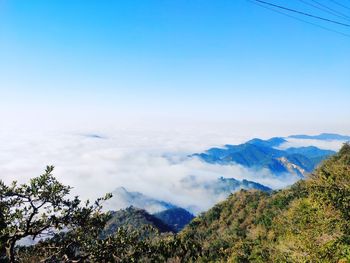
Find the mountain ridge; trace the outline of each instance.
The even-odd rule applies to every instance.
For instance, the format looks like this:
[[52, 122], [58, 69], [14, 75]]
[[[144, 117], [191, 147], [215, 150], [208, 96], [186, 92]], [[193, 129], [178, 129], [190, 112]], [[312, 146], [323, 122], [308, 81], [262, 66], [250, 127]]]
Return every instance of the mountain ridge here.
[[320, 133], [322, 134], [314, 135], [304, 135], [306, 134], [292, 135], [288, 136], [288, 138], [301, 139], [307, 139], [324, 140], [328, 141], [331, 140], [337, 140], [346, 141], [350, 140], [350, 136], [337, 134], [333, 133]]
[[158, 212], [169, 209], [169, 208], [173, 208], [177, 207], [177, 206], [169, 202], [162, 201], [139, 192], [133, 191], [129, 191], [124, 187], [117, 187], [112, 193], [112, 198], [106, 202], [105, 206], [105, 210], [109, 210], [113, 211], [126, 208], [131, 206], [143, 209], [152, 214]]
[[185, 240], [198, 241], [202, 249], [197, 262], [350, 262], [350, 144], [345, 144], [337, 154], [324, 161], [313, 173], [309, 178], [299, 181], [288, 188], [270, 193], [252, 190], [248, 191], [242, 190], [231, 195], [224, 201], [217, 204], [211, 209], [197, 217], [180, 233]]
[[172, 208], [153, 214], [153, 216], [154, 216], [162, 221], [171, 227], [176, 232], [178, 232], [182, 230], [186, 225], [190, 223], [195, 216], [186, 210], [178, 207], [179, 208]]
[[142, 209], [130, 206], [130, 207], [116, 211], [112, 211], [110, 220], [107, 223], [105, 227], [101, 236], [102, 238], [106, 238], [107, 236], [115, 234], [119, 228], [123, 228], [130, 232], [136, 230], [143, 232], [144, 236], [150, 234], [148, 227], [152, 227], [157, 230], [161, 233], [165, 233], [170, 232], [174, 233], [177, 231], [173, 227], [167, 224], [162, 220], [155, 216]]
[[286, 138], [278, 137], [273, 137], [273, 138], [266, 140], [255, 138], [244, 143], [236, 145], [231, 145], [227, 144], [220, 148], [217, 147], [211, 148], [202, 153], [196, 153], [189, 156], [192, 157], [196, 157], [205, 162], [212, 164], [228, 165], [231, 164], [238, 164], [244, 167], [258, 169], [266, 168], [273, 174], [277, 176], [284, 174], [291, 174], [301, 178], [303, 178], [317, 167], [318, 164], [331, 155], [335, 154], [335, 151], [321, 149], [315, 146], [291, 147], [285, 149], [277, 148], [287, 142]]

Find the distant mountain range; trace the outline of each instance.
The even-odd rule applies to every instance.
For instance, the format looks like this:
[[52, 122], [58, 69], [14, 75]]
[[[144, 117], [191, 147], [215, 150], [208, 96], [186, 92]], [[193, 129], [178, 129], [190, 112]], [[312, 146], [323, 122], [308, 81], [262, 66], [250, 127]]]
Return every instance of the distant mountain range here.
[[314, 175], [312, 179], [300, 180], [290, 187], [269, 194], [257, 191], [240, 191], [232, 195], [195, 219], [180, 233], [185, 240], [199, 242], [201, 249], [201, 262], [349, 262], [350, 256], [349, 244], [350, 236], [350, 208], [349, 204], [350, 194], [350, 144], [343, 146], [339, 153], [322, 163], [319, 169], [313, 171]]
[[[264, 140], [256, 138], [239, 145], [226, 145], [222, 148], [213, 148], [209, 149], [203, 153], [197, 153], [190, 156], [197, 157], [208, 163], [225, 165], [232, 164], [239, 164], [245, 167], [259, 170], [265, 168], [271, 171], [274, 175], [291, 174], [303, 178], [306, 174], [311, 172], [320, 162], [336, 152], [333, 151], [321, 149], [314, 146], [300, 147], [293, 147], [285, 149], [277, 148], [287, 142], [287, 138], [275, 137], [267, 140]], [[319, 140], [326, 140], [338, 138], [338, 140], [348, 138], [347, 136], [332, 134], [322, 134], [317, 136], [308, 136], [314, 138], [319, 138]], [[305, 138], [306, 135], [293, 135], [292, 138]]]
[[104, 208], [107, 210], [114, 211], [126, 208], [131, 206], [143, 209], [150, 213], [155, 213], [163, 211], [171, 208], [175, 208], [176, 206], [170, 203], [153, 198], [143, 194], [139, 192], [132, 192], [123, 187], [117, 187], [112, 193], [113, 197], [105, 203]]
[[[104, 206], [106, 210], [112, 211], [112, 217], [107, 224], [102, 236], [105, 237], [116, 232], [118, 228], [122, 227], [130, 231], [135, 230], [139, 230], [144, 231], [143, 235], [149, 235], [148, 229], [142, 230], [144, 226], [151, 226], [156, 229], [161, 233], [170, 232], [176, 233], [182, 230], [188, 224], [192, 221], [194, 215], [186, 209], [176, 206], [171, 203], [163, 201], [150, 197], [139, 192], [131, 192], [123, 187], [119, 187], [112, 192], [113, 196]], [[221, 177], [216, 180], [205, 182], [198, 180], [194, 176], [190, 176], [181, 181], [183, 186], [192, 189], [196, 189], [200, 188], [208, 192], [208, 195], [214, 195], [226, 197], [230, 194], [241, 189], [252, 189], [259, 190], [271, 193], [272, 189], [258, 183], [246, 180], [239, 181], [233, 178], [225, 178]]]
[[[148, 213], [153, 214], [174, 209], [178, 209], [179, 207], [171, 203], [151, 197], [139, 192], [129, 191], [123, 187], [117, 187], [112, 193], [113, 197], [106, 202], [103, 208], [108, 211], [114, 211], [127, 208], [131, 206], [141, 209], [146, 210]], [[192, 190], [201, 190], [211, 196], [223, 197], [227, 197], [228, 195], [241, 189], [247, 189], [245, 190], [253, 189], [268, 192], [272, 191], [272, 189], [256, 182], [245, 180], [240, 181], [233, 178], [224, 178], [222, 177], [215, 180], [207, 181], [200, 180], [194, 176], [189, 176], [182, 179], [180, 183], [183, 187]], [[184, 207], [188, 210], [194, 213], [198, 212], [198, 207]]]
[[[343, 141], [350, 140], [350, 136], [323, 133], [319, 135], [294, 135], [287, 137], [276, 137], [266, 140], [255, 138], [239, 145], [225, 145], [220, 148], [211, 148], [202, 153], [197, 153], [190, 155], [191, 158], [196, 157], [207, 163], [224, 165], [237, 164], [253, 170], [267, 169], [273, 174], [277, 176], [287, 174], [303, 178], [309, 173], [313, 171], [318, 164], [336, 152], [312, 146], [283, 148], [283, 144], [288, 145], [288, 139], [308, 139], [329, 141], [334, 140]], [[112, 192], [113, 196], [104, 206], [106, 210], [115, 211], [105, 230], [105, 235], [115, 232], [117, 228], [122, 226], [128, 229], [139, 229], [143, 226], [150, 225], [162, 232], [171, 232], [175, 233], [181, 231], [194, 217], [192, 213], [198, 213], [198, 207], [189, 207], [181, 208], [174, 204], [148, 196], [142, 193], [129, 191], [123, 187], [118, 187]], [[271, 193], [272, 189], [266, 186], [253, 181], [244, 180], [238, 180], [234, 178], [227, 178], [221, 177], [211, 180], [204, 180], [198, 176], [189, 175], [180, 181], [180, 185], [184, 188], [205, 193], [209, 196], [216, 197], [226, 197], [233, 193], [242, 189], [247, 190], [253, 189]]]
[[350, 140], [350, 136], [336, 134], [330, 133], [321, 133], [323, 134], [315, 135], [293, 135], [289, 136], [289, 138], [302, 139], [309, 139], [320, 140], [324, 140], [328, 141], [333, 140], [348, 141]]
[[268, 187], [261, 184], [243, 179], [242, 181], [232, 178], [225, 178], [221, 177], [216, 180], [208, 181], [203, 181], [199, 178], [194, 176], [189, 176], [181, 180], [181, 184], [185, 187], [189, 189], [195, 189], [193, 190], [201, 189], [205, 190], [208, 194], [216, 196], [227, 196], [232, 193], [242, 189], [248, 190], [251, 189], [260, 190], [266, 192], [272, 191], [272, 189]]

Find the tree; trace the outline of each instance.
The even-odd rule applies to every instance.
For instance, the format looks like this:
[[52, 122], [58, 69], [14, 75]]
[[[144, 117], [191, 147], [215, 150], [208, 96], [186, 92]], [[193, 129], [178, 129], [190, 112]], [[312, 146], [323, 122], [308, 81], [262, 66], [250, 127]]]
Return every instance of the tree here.
[[[45, 173], [38, 177], [30, 180], [29, 184], [18, 185], [15, 181], [8, 187], [0, 180], [0, 244], [5, 247], [7, 259], [11, 262], [16, 262], [16, 245], [19, 240], [26, 237], [31, 237], [33, 240], [37, 238], [47, 238], [74, 231], [78, 239], [80, 232], [81, 242], [95, 242], [100, 232], [109, 218], [109, 213], [105, 214], [101, 212], [101, 202], [111, 197], [110, 193], [104, 197], [99, 199], [92, 204], [88, 200], [83, 206], [78, 196], [71, 199], [68, 198], [71, 188], [60, 183], [52, 174], [54, 166], [47, 166]], [[61, 249], [59, 245], [51, 247], [56, 253], [60, 254]], [[88, 229], [88, 232], [82, 233]], [[69, 255], [64, 256], [69, 257]]]
[[[72, 199], [68, 198], [71, 188], [62, 184], [52, 175], [53, 167], [49, 165], [43, 175], [33, 179], [27, 184], [19, 185], [14, 181], [9, 187], [0, 181], [0, 246], [6, 250], [0, 252], [0, 262], [96, 262], [165, 262], [169, 260], [173, 262], [185, 261], [190, 262], [195, 260], [200, 250], [199, 244], [172, 234], [162, 234], [156, 229], [151, 226], [144, 226], [147, 228], [131, 231], [124, 228], [119, 228], [114, 232], [107, 235], [103, 235], [107, 223], [111, 218], [111, 213], [102, 213], [102, 202], [110, 198], [110, 194], [98, 199], [93, 204], [88, 201], [83, 204], [78, 197]], [[36, 245], [26, 247], [18, 245], [18, 241], [26, 237], [41, 239]], [[145, 236], [144, 231], [152, 234]]]

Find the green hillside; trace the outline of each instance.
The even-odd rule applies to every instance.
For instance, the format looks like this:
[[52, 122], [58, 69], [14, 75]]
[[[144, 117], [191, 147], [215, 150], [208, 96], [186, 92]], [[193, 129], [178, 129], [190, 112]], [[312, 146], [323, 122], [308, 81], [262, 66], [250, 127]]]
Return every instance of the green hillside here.
[[[166, 223], [142, 210], [131, 208], [110, 214], [103, 214], [101, 202], [108, 199], [109, 194], [92, 204], [88, 202], [83, 205], [77, 197], [72, 200], [66, 199], [70, 188], [59, 183], [51, 174], [53, 167], [48, 167], [43, 175], [30, 181], [30, 184], [18, 186], [14, 183], [10, 187], [0, 182], [0, 262], [161, 262], [311, 262], [334, 262], [341, 263], [350, 262], [350, 145], [346, 144], [337, 154], [325, 161], [308, 179], [299, 181], [288, 189], [271, 192], [241, 190], [194, 219], [178, 234], [173, 234]], [[24, 237], [31, 237], [50, 232], [50, 228], [69, 230], [56, 233], [53, 238], [46, 239], [33, 246], [19, 247], [15, 243]]]
[[130, 207], [125, 209], [114, 212], [112, 212], [111, 217], [107, 223], [104, 229], [103, 234], [104, 237], [112, 235], [116, 233], [118, 229], [122, 227], [130, 232], [137, 230], [144, 232], [143, 234], [148, 234], [148, 229], [143, 230], [146, 226], [150, 226], [155, 229], [161, 233], [172, 232], [176, 232], [173, 228], [165, 223], [160, 219], [150, 214], [144, 210], [132, 207]]
[[203, 250], [198, 261], [209, 262], [219, 261], [238, 262], [350, 262], [350, 146], [345, 144], [338, 154], [326, 161], [306, 180], [298, 182], [288, 189], [277, 191], [270, 194], [257, 191], [247, 191], [243, 190], [230, 196], [227, 200], [215, 206], [207, 212], [194, 219], [181, 233], [182, 238], [195, 240], [201, 243]]

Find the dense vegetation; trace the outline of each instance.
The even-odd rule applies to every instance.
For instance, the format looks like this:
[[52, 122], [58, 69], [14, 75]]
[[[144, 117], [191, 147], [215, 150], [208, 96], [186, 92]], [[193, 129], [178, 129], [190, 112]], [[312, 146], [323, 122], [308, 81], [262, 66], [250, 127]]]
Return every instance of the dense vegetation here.
[[[241, 190], [196, 218], [178, 234], [161, 233], [156, 229], [157, 225], [147, 224], [149, 214], [131, 209], [118, 214], [101, 213], [102, 202], [110, 197], [107, 196], [92, 203], [82, 203], [77, 197], [71, 200], [67, 198], [70, 188], [61, 184], [51, 175], [52, 167], [48, 167], [46, 173], [27, 184], [19, 186], [15, 183], [10, 186], [0, 183], [0, 261], [5, 262], [350, 262], [350, 146], [346, 143], [339, 153], [324, 162], [308, 179], [300, 181], [289, 188], [271, 193]], [[17, 241], [26, 236], [33, 237], [51, 237], [29, 247], [19, 247]], [[144, 236], [144, 232], [128, 227], [120, 227], [126, 222], [133, 224], [148, 225], [146, 231], [153, 234]], [[108, 235], [102, 235], [108, 229]], [[128, 215], [134, 218], [129, 220]]]
[[[115, 262], [160, 262], [169, 261], [178, 262], [179, 260], [192, 261], [200, 254], [199, 245], [195, 242], [184, 240], [177, 236], [170, 234], [161, 234], [171, 228], [163, 223], [157, 218], [142, 210], [129, 209], [115, 213], [105, 213], [101, 211], [103, 202], [110, 198], [109, 194], [92, 203], [88, 202], [82, 203], [78, 196], [72, 199], [68, 198], [71, 188], [63, 185], [52, 175], [53, 167], [47, 167], [44, 174], [31, 180], [29, 184], [19, 185], [15, 182], [9, 186], [0, 181], [0, 262]], [[24, 238], [41, 239], [38, 244], [30, 246], [20, 246], [18, 242]]]
[[169, 225], [168, 225], [158, 218], [150, 214], [146, 210], [130, 207], [125, 209], [114, 212], [111, 212], [111, 217], [104, 228], [103, 232], [103, 236], [108, 236], [114, 234], [118, 229], [122, 227], [128, 231], [143, 230], [143, 234], [147, 234], [151, 228], [143, 228], [146, 226], [150, 226], [158, 232], [163, 233], [172, 232], [176, 231]]
[[203, 245], [203, 250], [199, 260], [204, 262], [211, 261], [248, 262], [350, 262], [350, 146], [345, 144], [338, 154], [326, 161], [306, 180], [298, 182], [288, 189], [275, 192], [271, 195], [257, 191], [247, 191], [243, 190], [230, 196], [227, 200], [217, 205], [207, 212], [196, 218], [187, 226], [181, 234], [183, 238], [199, 241]]

